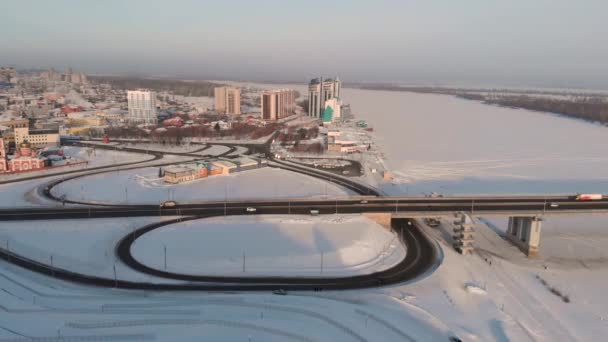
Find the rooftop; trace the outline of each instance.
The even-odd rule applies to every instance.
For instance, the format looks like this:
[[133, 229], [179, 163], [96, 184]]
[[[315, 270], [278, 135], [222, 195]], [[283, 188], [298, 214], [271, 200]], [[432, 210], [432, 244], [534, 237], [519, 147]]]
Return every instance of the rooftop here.
[[213, 164], [220, 165], [226, 167], [236, 167], [236, 164], [233, 163], [228, 161], [222, 160], [217, 160], [219, 161], [214, 161]]

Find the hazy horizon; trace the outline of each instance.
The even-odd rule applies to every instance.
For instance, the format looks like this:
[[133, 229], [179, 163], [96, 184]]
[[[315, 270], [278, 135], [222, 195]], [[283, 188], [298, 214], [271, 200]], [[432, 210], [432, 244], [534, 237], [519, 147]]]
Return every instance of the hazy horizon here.
[[252, 2], [235, 0], [204, 4], [196, 1], [110, 1], [96, 2], [61, 0], [49, 2], [29, 0], [3, 3], [0, 13], [1, 47], [0, 65], [13, 65], [20, 68], [63, 68], [67, 66], [92, 74], [131, 74], [189, 79], [212, 79], [303, 82], [318, 75], [338, 76], [352, 82], [392, 82], [416, 84], [443, 84], [587, 88], [608, 89], [607, 47], [603, 42], [608, 33], [608, 25], [603, 24], [603, 16], [608, 10], [608, 3], [592, 0], [580, 4], [564, 0], [554, 0], [495, 2], [472, 0], [465, 3], [385, 0], [376, 2], [339, 0], [330, 2], [315, 0], [297, 4], [271, 0]]

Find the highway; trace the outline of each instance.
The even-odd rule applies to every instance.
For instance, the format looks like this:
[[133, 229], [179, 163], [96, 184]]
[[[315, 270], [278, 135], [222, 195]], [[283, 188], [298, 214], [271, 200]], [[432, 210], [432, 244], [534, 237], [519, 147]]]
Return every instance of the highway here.
[[255, 214], [310, 214], [310, 210], [318, 210], [320, 214], [352, 214], [372, 212], [381, 212], [414, 216], [425, 215], [430, 216], [447, 215], [456, 212], [464, 212], [476, 214], [493, 214], [516, 215], [520, 214], [545, 215], [570, 213], [586, 213], [602, 211], [608, 211], [608, 200], [592, 201], [577, 201], [565, 196], [537, 197], [539, 196], [495, 197], [479, 196], [481, 197], [455, 197], [429, 198], [425, 197], [379, 198], [362, 197], [358, 198], [328, 199], [259, 200], [218, 202], [205, 202], [189, 204], [180, 204], [171, 208], [163, 208], [159, 205], [117, 205], [32, 208], [22, 208], [0, 209], [0, 221], [15, 220], [62, 219], [155, 216], [197, 216], [220, 215], [245, 215], [247, 207], [256, 208]]

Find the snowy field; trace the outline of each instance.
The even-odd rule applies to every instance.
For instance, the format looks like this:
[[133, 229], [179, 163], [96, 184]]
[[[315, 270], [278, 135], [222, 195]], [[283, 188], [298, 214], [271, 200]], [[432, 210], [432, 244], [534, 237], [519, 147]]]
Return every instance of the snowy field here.
[[[584, 341], [602, 340], [608, 332], [608, 326], [604, 323], [608, 318], [608, 300], [604, 294], [608, 272], [607, 261], [608, 240], [604, 231], [608, 223], [608, 217], [599, 215], [586, 218], [546, 218], [543, 225], [540, 255], [537, 259], [528, 259], [515, 247], [500, 236], [506, 231], [506, 219], [502, 217], [490, 217], [477, 220], [475, 238], [476, 256], [460, 256], [453, 251], [449, 238], [452, 233], [451, 219], [444, 219], [440, 228], [427, 230], [440, 242], [444, 255], [442, 265], [427, 278], [407, 286], [399, 287], [387, 291], [431, 313], [454, 329], [463, 340], [498, 341]], [[562, 295], [568, 302], [551, 292], [551, 288]]]
[[[199, 341], [203, 338], [211, 340], [237, 341], [251, 337], [253, 341], [375, 341], [384, 340], [447, 341], [450, 330], [445, 324], [415, 306], [374, 290], [318, 293], [294, 292], [284, 296], [261, 293], [225, 294], [129, 291], [86, 287], [60, 281], [15, 267], [0, 259], [0, 301], [3, 313], [0, 325], [0, 339], [19, 338], [53, 338], [59, 336], [58, 340], [126, 340]], [[12, 251], [41, 262], [72, 270], [112, 278], [115, 265], [118, 279], [161, 281], [128, 269], [114, 258], [113, 250], [119, 239], [134, 228], [158, 220], [151, 218], [89, 219], [85, 227], [80, 220], [53, 220], [53, 225], [39, 225], [40, 221], [8, 222], [0, 223], [0, 245], [7, 247]], [[340, 216], [333, 219], [312, 218], [267, 221], [283, 227], [281, 244], [290, 239], [299, 241], [300, 249], [311, 249], [310, 258], [316, 258], [312, 244], [333, 244], [342, 252], [365, 238], [373, 248], [381, 247], [383, 236], [386, 242], [391, 236], [384, 229], [359, 219]], [[255, 218], [238, 218], [234, 220], [216, 222], [222, 230], [236, 228], [241, 234], [247, 227], [242, 220]], [[168, 260], [170, 265], [176, 235], [162, 232], [152, 238], [164, 237], [168, 247]], [[207, 248], [227, 236], [211, 228], [211, 241], [201, 241]], [[249, 241], [260, 241], [274, 238], [261, 229], [261, 236], [248, 235]], [[198, 262], [217, 262], [211, 255], [201, 255]], [[358, 255], [350, 255], [351, 260], [364, 260]], [[316, 234], [311, 235], [311, 226], [316, 226]], [[308, 226], [303, 232], [296, 225]], [[266, 249], [258, 249], [259, 254], [267, 253]], [[193, 228], [184, 223], [186, 230]], [[328, 251], [328, 264], [332, 260]], [[373, 256], [372, 251], [363, 255]]]
[[167, 271], [199, 275], [224, 275], [247, 276], [267, 275], [318, 276], [345, 276], [371, 273], [390, 268], [405, 258], [405, 251], [397, 235], [390, 232], [371, 220], [358, 215], [302, 216], [286, 216], [235, 216], [196, 220], [169, 225], [153, 231], [137, 239], [132, 250], [134, 257], [144, 264], [157, 269], [164, 269], [164, 247], [167, 251]]
[[61, 204], [54, 201], [48, 200], [41, 195], [38, 190], [40, 187], [54, 179], [61, 178], [60, 176], [24, 181], [8, 184], [0, 184], [0, 208], [30, 207], [41, 206], [56, 206]]
[[146, 168], [88, 176], [61, 183], [51, 190], [55, 196], [67, 195], [67, 199], [100, 203], [130, 203], [157, 204], [169, 199], [184, 203], [207, 201], [286, 198], [337, 197], [352, 195], [351, 191], [315, 178], [283, 170], [266, 167], [234, 174], [214, 176], [174, 185], [166, 184], [158, 176], [158, 168]]
[[206, 155], [210, 155], [215, 156], [223, 154], [229, 151], [230, 149], [229, 147], [221, 145], [214, 145], [209, 148], [201, 152], [201, 154]]
[[370, 294], [362, 294], [348, 298], [333, 298], [329, 293], [322, 296], [306, 293], [278, 296], [266, 293], [242, 294], [155, 292], [144, 293], [109, 289], [97, 289], [72, 285], [22, 271], [0, 260], [0, 298], [2, 314], [0, 326], [0, 339], [10, 341], [38, 339], [48, 341], [201, 341], [365, 341], [447, 341], [451, 333], [446, 325], [430, 316], [422, 314], [420, 309], [386, 296]]
[[[10, 251], [40, 262], [50, 264], [52, 258], [54, 266], [73, 271], [86, 274], [93, 274], [113, 279], [113, 267], [116, 267], [118, 278], [128, 280], [144, 280], [163, 281], [156, 278], [141, 274], [120, 263], [114, 253], [116, 245], [120, 239], [135, 229], [159, 220], [159, 217], [153, 217], [129, 218], [125, 217], [113, 219], [95, 219], [87, 220], [85, 226], [83, 220], [56, 220], [46, 221], [53, 224], [39, 224], [43, 221], [0, 222], [0, 245], [5, 249], [8, 243]], [[164, 220], [172, 217], [163, 217]]]

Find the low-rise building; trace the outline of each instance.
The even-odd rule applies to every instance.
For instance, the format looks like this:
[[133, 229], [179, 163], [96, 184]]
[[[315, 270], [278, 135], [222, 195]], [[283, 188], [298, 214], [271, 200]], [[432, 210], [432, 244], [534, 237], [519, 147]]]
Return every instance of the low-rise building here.
[[209, 164], [204, 162], [197, 162], [193, 165], [188, 165], [170, 166], [164, 169], [163, 180], [167, 183], [174, 184], [186, 182], [201, 178], [207, 177], [209, 173]]
[[29, 123], [29, 120], [18, 115], [11, 111], [8, 111], [0, 115], [0, 126], [3, 126], [11, 128], [11, 129], [18, 128], [28, 127]]
[[226, 175], [227, 174], [232, 173], [237, 171], [237, 165], [234, 163], [224, 160], [213, 161], [212, 164], [213, 166], [220, 170], [220, 174]]
[[164, 169], [164, 176], [163, 178], [166, 183], [174, 184], [191, 181], [196, 179], [196, 171], [192, 168], [181, 166], [169, 166]]
[[170, 166], [164, 169], [164, 173], [163, 178], [166, 183], [173, 184], [181, 183], [195, 180], [201, 178], [218, 175], [226, 175], [237, 172], [255, 169], [267, 166], [267, 161], [264, 159], [257, 159], [242, 157], [243, 158], [238, 158], [233, 161], [222, 160], [212, 161], [200, 161], [193, 164], [184, 164], [177, 166]]
[[44, 129], [30, 130], [29, 127], [24, 127], [22, 128], [14, 128], [15, 144], [18, 145], [27, 140], [34, 148], [42, 148], [50, 146], [60, 146], [60, 136], [58, 130], [54, 129]]
[[251, 170], [267, 166], [267, 161], [262, 159], [254, 159], [246, 157], [242, 157], [231, 160], [237, 165], [237, 171], [242, 171]]

